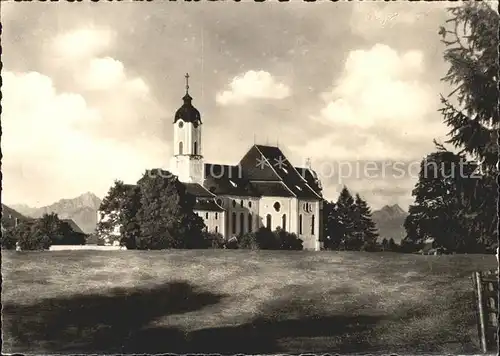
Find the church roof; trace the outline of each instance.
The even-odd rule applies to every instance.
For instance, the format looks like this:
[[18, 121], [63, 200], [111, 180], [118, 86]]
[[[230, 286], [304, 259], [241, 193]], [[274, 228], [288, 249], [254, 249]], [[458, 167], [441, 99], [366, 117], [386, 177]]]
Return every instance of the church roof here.
[[212, 199], [197, 199], [196, 203], [194, 207], [194, 210], [208, 211], [214, 211], [221, 212], [225, 210], [220, 206]]
[[286, 157], [279, 147], [259, 145], [253, 145], [240, 162], [243, 172], [248, 175], [249, 182], [258, 181], [281, 181], [297, 198], [314, 199], [321, 199], [321, 195], [317, 192], [309, 185], [307, 180], [299, 173]]
[[208, 190], [217, 195], [255, 196], [259, 196], [259, 194], [249, 181], [243, 176], [243, 172], [240, 167], [227, 165], [213, 164], [208, 163], [204, 165], [205, 173], [205, 180], [204, 185]]
[[321, 195], [322, 189], [316, 173], [315, 171], [309, 168], [295, 167], [295, 169], [306, 181], [309, 186], [317, 193]]
[[183, 99], [184, 103], [176, 112], [174, 118], [174, 124], [179, 120], [183, 120], [185, 122], [189, 122], [199, 124], [201, 123], [201, 117], [200, 113], [192, 104], [192, 98], [187, 92]]
[[215, 196], [214, 194], [210, 192], [204, 187], [197, 183], [183, 183], [186, 188], [187, 193], [188, 193], [194, 196], [202, 198], [214, 198]]
[[221, 195], [254, 196], [252, 197], [271, 196], [295, 197], [309, 199], [321, 199], [321, 190], [316, 182], [313, 171], [309, 170], [302, 175], [292, 166], [283, 153], [278, 147], [257, 145], [253, 145], [241, 160], [237, 166], [210, 164], [204, 164], [206, 178], [204, 186], [214, 194]]
[[286, 186], [283, 182], [277, 181], [279, 182], [252, 182], [252, 184], [256, 189], [259, 193], [260, 196], [287, 197], [294, 197], [294, 195]]

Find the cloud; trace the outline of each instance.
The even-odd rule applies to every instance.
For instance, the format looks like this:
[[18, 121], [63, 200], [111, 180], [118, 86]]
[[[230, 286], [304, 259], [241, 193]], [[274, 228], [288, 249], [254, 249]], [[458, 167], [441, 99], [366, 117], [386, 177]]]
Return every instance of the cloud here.
[[287, 85], [277, 82], [270, 73], [263, 71], [255, 71], [251, 70], [240, 76], [235, 77], [229, 85], [230, 90], [219, 92], [216, 97], [216, 102], [221, 105], [240, 104], [252, 99], [283, 99], [289, 96], [291, 91]]
[[312, 121], [326, 126], [328, 130], [326, 134], [299, 147], [294, 147], [296, 151], [300, 151], [312, 156], [344, 160], [362, 159], [401, 159], [419, 157], [427, 150], [434, 137], [440, 137], [445, 134], [446, 128], [437, 114], [438, 96], [433, 94], [428, 85], [420, 80], [420, 76], [425, 70], [422, 52], [414, 50], [400, 53], [385, 45], [378, 44], [367, 50], [354, 50], [349, 53], [346, 59], [343, 72], [331, 90], [322, 95], [326, 105], [319, 110], [319, 114], [311, 116]]
[[133, 183], [148, 168], [162, 166], [168, 163], [169, 145], [161, 137], [161, 119], [164, 109], [149, 96], [150, 90], [144, 79], [138, 76], [130, 76], [122, 62], [109, 56], [98, 57], [96, 53], [105, 54], [111, 41], [100, 38], [102, 31], [78, 30], [55, 38], [53, 46], [48, 46], [52, 51], [72, 48], [65, 42], [69, 39], [81, 39], [85, 48], [76, 57], [71, 54], [60, 64], [59, 70], [72, 75], [65, 78], [70, 83], [71, 91], [59, 90], [55, 78], [39, 72], [3, 72], [3, 98], [2, 103], [4, 110], [2, 114], [3, 135], [2, 139], [4, 200], [35, 205], [48, 204], [61, 197], [60, 188], [64, 187], [64, 196], [74, 196], [90, 190], [100, 195], [105, 194], [115, 178]]
[[54, 55], [66, 59], [86, 58], [101, 54], [103, 51], [108, 50], [115, 40], [116, 35], [111, 29], [88, 27], [78, 29], [57, 35], [52, 44], [52, 48]]

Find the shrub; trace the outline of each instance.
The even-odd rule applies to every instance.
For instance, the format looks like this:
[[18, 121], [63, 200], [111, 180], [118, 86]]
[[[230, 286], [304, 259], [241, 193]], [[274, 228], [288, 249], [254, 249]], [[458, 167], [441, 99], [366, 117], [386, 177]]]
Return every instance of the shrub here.
[[2, 249], [11, 250], [16, 249], [16, 244], [17, 240], [13, 233], [12, 229], [6, 229], [2, 231], [1, 240], [1, 247]]
[[260, 246], [258, 242], [257, 237], [255, 233], [247, 233], [243, 235], [238, 239], [238, 248], [243, 249], [259, 250]]
[[40, 229], [39, 223], [24, 222], [17, 226], [14, 230], [14, 235], [17, 239], [21, 250], [46, 250], [50, 248], [51, 244], [51, 239], [46, 232]]
[[202, 237], [206, 245], [206, 248], [218, 249], [222, 249], [225, 248], [226, 242], [224, 238], [220, 233], [205, 231], [202, 232]]
[[261, 227], [255, 234], [258, 245], [260, 249], [267, 250], [276, 250], [280, 249], [281, 245], [278, 237], [277, 234], [273, 233], [270, 229], [265, 227]]
[[298, 238], [296, 234], [288, 232], [279, 228], [274, 232], [274, 233], [279, 243], [279, 249], [284, 250], [302, 250], [303, 248], [303, 241], [299, 238]]

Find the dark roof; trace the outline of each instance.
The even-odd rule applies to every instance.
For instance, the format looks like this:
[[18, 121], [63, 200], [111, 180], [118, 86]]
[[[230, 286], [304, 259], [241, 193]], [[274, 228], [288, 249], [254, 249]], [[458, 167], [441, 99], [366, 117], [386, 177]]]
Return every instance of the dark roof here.
[[182, 183], [185, 185], [187, 193], [188, 193], [196, 197], [207, 198], [213, 198], [215, 195], [210, 192], [205, 188], [199, 184], [197, 183]]
[[[267, 156], [263, 157], [263, 152], [260, 151], [256, 145], [253, 145], [240, 161], [239, 165], [244, 172], [246, 178], [251, 181], [280, 181], [280, 178], [273, 169], [271, 165], [275, 164], [274, 158], [278, 158], [279, 154], [275, 157]], [[276, 154], [278, 152], [272, 152]]]
[[310, 168], [295, 167], [295, 169], [306, 181], [309, 186], [317, 193], [321, 195], [322, 190], [321, 183], [315, 171]]
[[185, 122], [189, 122], [199, 124], [201, 124], [201, 117], [200, 113], [192, 104], [192, 97], [187, 93], [183, 98], [184, 104], [176, 111], [174, 119], [174, 123], [179, 120], [183, 120]]
[[244, 176], [241, 168], [237, 166], [223, 165], [206, 163], [204, 164], [205, 174], [205, 180], [204, 185], [206, 189], [217, 195], [255, 196], [259, 196], [259, 194], [256, 190]]
[[293, 197], [294, 195], [286, 186], [283, 182], [252, 182], [252, 184], [256, 189], [259, 193], [260, 196], [265, 196], [286, 197]]
[[279, 147], [258, 145], [253, 145], [240, 162], [242, 168], [244, 173], [252, 183], [255, 181], [282, 181], [293, 194], [299, 198], [311, 198], [316, 199], [321, 198], [321, 194], [315, 191], [288, 160]]
[[74, 232], [82, 234], [85, 234], [77, 224], [71, 219], [61, 219], [62, 221], [67, 223], [72, 229]]
[[220, 206], [212, 199], [197, 199], [196, 203], [194, 207], [194, 210], [210, 211], [216, 211], [221, 212], [225, 210]]

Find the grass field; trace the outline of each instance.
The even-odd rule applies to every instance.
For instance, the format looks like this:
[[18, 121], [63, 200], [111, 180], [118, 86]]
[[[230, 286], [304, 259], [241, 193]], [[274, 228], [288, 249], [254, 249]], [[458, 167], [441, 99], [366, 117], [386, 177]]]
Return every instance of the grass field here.
[[471, 272], [497, 268], [495, 256], [476, 255], [426, 256], [387, 253], [335, 252], [253, 252], [233, 250], [206, 250], [201, 251], [83, 251], [37, 252], [2, 252], [3, 352], [42, 353], [156, 353], [164, 352], [271, 353], [329, 352], [334, 353], [438, 353], [480, 353], [473, 303]]

